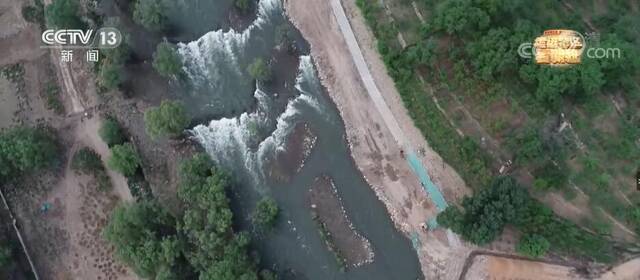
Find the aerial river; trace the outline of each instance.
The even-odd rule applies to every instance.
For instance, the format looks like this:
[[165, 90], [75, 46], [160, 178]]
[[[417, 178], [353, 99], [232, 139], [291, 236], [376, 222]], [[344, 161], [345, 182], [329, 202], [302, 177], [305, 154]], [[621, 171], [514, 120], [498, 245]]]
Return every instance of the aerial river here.
[[[232, 191], [237, 223], [241, 230], [252, 232], [253, 246], [261, 257], [261, 265], [277, 272], [285, 279], [401, 279], [420, 279], [422, 275], [416, 253], [408, 239], [395, 228], [385, 208], [365, 181], [353, 162], [345, 136], [344, 126], [336, 108], [320, 83], [305, 41], [285, 17], [281, 0], [261, 0], [257, 5], [254, 16], [244, 22], [237, 20], [242, 27], [235, 30], [227, 26], [231, 1], [198, 0], [194, 1], [176, 1], [181, 9], [174, 9], [171, 19], [182, 32], [187, 32], [194, 40], [178, 44], [179, 52], [185, 63], [186, 79], [178, 88], [184, 93], [181, 98], [201, 124], [191, 129], [191, 134], [219, 165], [232, 172], [236, 185]], [[328, 249], [312, 216], [307, 194], [315, 179], [321, 176], [331, 177], [346, 214], [357, 232], [369, 241], [374, 256], [372, 262], [341, 270], [332, 252]], [[257, 200], [266, 196], [274, 198], [281, 208], [280, 218], [272, 231], [262, 232], [255, 229], [250, 220], [251, 212]], [[271, 83], [257, 84], [248, 76], [247, 67], [257, 57], [271, 62], [274, 76]], [[316, 139], [311, 146], [293, 145], [290, 141], [300, 142], [308, 138]], [[292, 47], [282, 41], [296, 42]], [[292, 146], [303, 148], [290, 151]], [[277, 154], [290, 154], [282, 158]], [[305, 155], [300, 157], [291, 153]]]

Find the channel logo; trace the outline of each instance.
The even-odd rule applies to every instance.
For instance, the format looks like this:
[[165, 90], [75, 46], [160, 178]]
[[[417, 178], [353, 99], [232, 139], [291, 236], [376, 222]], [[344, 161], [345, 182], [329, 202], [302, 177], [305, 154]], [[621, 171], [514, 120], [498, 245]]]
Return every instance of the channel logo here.
[[76, 29], [62, 29], [58, 30], [52, 29], [45, 30], [41, 35], [42, 47], [47, 48], [52, 48], [56, 47], [67, 48], [108, 49], [118, 47], [122, 42], [123, 38], [121, 33], [118, 29], [110, 27], [99, 28], [94, 34], [94, 30], [90, 29], [86, 30]]

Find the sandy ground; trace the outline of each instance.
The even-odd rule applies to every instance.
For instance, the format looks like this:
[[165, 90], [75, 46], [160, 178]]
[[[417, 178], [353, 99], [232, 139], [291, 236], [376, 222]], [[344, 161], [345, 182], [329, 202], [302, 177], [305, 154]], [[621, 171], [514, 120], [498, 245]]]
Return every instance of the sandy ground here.
[[[442, 229], [426, 233], [420, 226], [438, 213], [404, 159], [400, 155], [400, 148], [366, 93], [335, 19], [328, 1], [300, 0], [291, 0], [286, 3], [287, 12], [294, 23], [311, 45], [311, 52], [321, 77], [331, 97], [337, 105], [344, 121], [353, 156], [358, 167], [377, 194], [380, 200], [384, 202], [398, 228], [414, 240], [417, 247], [422, 269], [427, 279], [457, 279], [470, 248], [448, 243], [446, 232]], [[469, 191], [462, 180], [451, 167], [447, 166], [437, 154], [432, 151], [408, 115], [390, 78], [387, 74], [381, 59], [375, 50], [372, 35], [366, 27], [353, 2], [343, 1], [346, 10], [377, 85], [398, 122], [411, 146], [425, 148], [425, 155], [422, 159], [435, 183], [440, 187], [448, 201], [456, 201]]]
[[562, 280], [585, 279], [577, 275], [571, 267], [524, 260], [512, 259], [500, 257], [483, 255], [476, 257], [473, 264], [469, 269], [465, 276], [464, 280], [482, 280], [505, 279], [532, 280]]
[[635, 280], [640, 279], [640, 258], [636, 258], [615, 267], [611, 270], [603, 274], [599, 279], [604, 280]]

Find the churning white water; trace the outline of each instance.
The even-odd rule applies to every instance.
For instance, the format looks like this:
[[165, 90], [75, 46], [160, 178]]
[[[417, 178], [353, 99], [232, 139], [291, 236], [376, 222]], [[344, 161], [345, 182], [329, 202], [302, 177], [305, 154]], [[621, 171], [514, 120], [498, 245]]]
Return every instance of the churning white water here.
[[258, 6], [258, 15], [251, 25], [241, 32], [231, 29], [228, 31], [218, 30], [209, 32], [197, 40], [186, 44], [182, 43], [178, 43], [178, 51], [183, 59], [184, 65], [184, 69], [193, 82], [198, 83], [207, 83], [214, 88], [222, 76], [228, 74], [226, 71], [231, 70], [235, 71], [239, 74], [243, 73], [240, 67], [242, 64], [239, 60], [238, 54], [244, 54], [247, 46], [253, 33], [257, 30], [261, 29], [270, 24], [275, 17], [282, 17], [283, 11], [280, 0], [260, 0]]
[[[273, 109], [271, 97], [258, 88], [254, 93], [258, 106], [254, 112], [244, 113], [237, 117], [213, 120], [207, 125], [199, 125], [193, 128], [191, 132], [196, 140], [203, 145], [206, 150], [218, 164], [225, 166], [237, 166], [241, 163], [256, 181], [263, 179], [264, 171], [263, 164], [268, 156], [273, 156], [276, 151], [286, 148], [286, 138], [293, 128], [301, 113], [301, 106], [309, 106], [316, 110], [320, 110], [320, 106], [317, 100], [310, 92], [303, 90], [303, 84], [317, 82], [317, 77], [309, 56], [301, 56], [299, 65], [296, 86], [300, 94], [289, 101], [284, 111], [275, 118], [270, 117], [269, 111]], [[260, 138], [260, 132], [273, 127], [275, 121], [275, 129], [269, 133], [267, 137], [256, 145], [251, 145]]]

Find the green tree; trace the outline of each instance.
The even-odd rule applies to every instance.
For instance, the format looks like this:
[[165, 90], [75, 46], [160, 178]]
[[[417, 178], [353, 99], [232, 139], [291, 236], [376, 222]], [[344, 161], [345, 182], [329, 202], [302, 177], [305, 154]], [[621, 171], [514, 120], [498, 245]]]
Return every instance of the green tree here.
[[168, 42], [164, 41], [159, 44], [158, 45], [154, 54], [153, 66], [159, 74], [165, 77], [177, 77], [182, 71], [182, 67], [183, 65], [179, 54], [178, 54], [174, 45]]
[[258, 58], [253, 61], [254, 62], [249, 65], [248, 70], [249, 73], [252, 78], [260, 82], [267, 82], [271, 80], [272, 76], [271, 70], [263, 58]]
[[175, 219], [153, 201], [142, 201], [137, 203], [121, 205], [115, 209], [109, 222], [104, 231], [104, 236], [115, 248], [116, 255], [127, 264], [141, 277], [154, 279], [157, 273], [166, 276], [167, 267], [173, 265], [176, 261], [179, 243], [175, 234]]
[[519, 241], [516, 246], [516, 250], [518, 253], [528, 257], [537, 258], [544, 256], [550, 247], [550, 243], [547, 239], [539, 235], [534, 234], [530, 235], [526, 235], [522, 237]]
[[114, 90], [118, 88], [124, 80], [123, 73], [124, 72], [123, 65], [117, 62], [106, 61], [100, 64], [100, 68], [98, 74], [98, 82], [101, 87], [106, 90]]
[[474, 5], [472, 0], [449, 0], [441, 2], [437, 7], [431, 22], [432, 27], [436, 30], [443, 30], [450, 34], [470, 34], [479, 30], [483, 30], [489, 27], [490, 21], [490, 16], [486, 11]]
[[81, 19], [79, 15], [79, 6], [77, 0], [54, 0], [50, 5], [46, 7], [45, 16], [48, 23], [52, 26], [59, 29], [80, 29], [84, 27], [84, 24]]
[[462, 204], [464, 211], [460, 211], [453, 207], [449, 207], [438, 216], [438, 222], [458, 233], [465, 239], [475, 244], [482, 245], [489, 243], [499, 236], [506, 224], [518, 222], [524, 214], [530, 201], [527, 191], [520, 187], [515, 180], [509, 177], [501, 177], [494, 180], [490, 186], [481, 190], [472, 197], [464, 197]]
[[278, 206], [275, 200], [271, 198], [262, 198], [257, 204], [252, 217], [255, 224], [262, 228], [268, 228], [272, 227], [275, 223], [278, 216], [279, 210]]
[[117, 120], [112, 117], [108, 117], [104, 119], [98, 132], [103, 141], [110, 147], [122, 144], [126, 141], [126, 137], [123, 130], [117, 121]]
[[515, 161], [520, 164], [535, 163], [539, 162], [543, 158], [544, 154], [544, 146], [541, 138], [536, 129], [531, 127], [527, 127], [518, 132], [515, 136], [509, 139], [509, 145], [515, 152], [516, 157]]
[[168, 136], [173, 137], [178, 135], [188, 126], [190, 121], [185, 111], [184, 106], [180, 101], [170, 101], [164, 100], [159, 107], [151, 108], [146, 111], [144, 117], [146, 129], [150, 136], [154, 138], [161, 136]]
[[128, 177], [134, 175], [141, 164], [141, 159], [136, 151], [134, 147], [131, 143], [125, 143], [125, 144], [113, 146], [111, 149], [112, 154], [107, 163], [110, 168]]
[[0, 132], [0, 178], [9, 178], [21, 175], [22, 173], [32, 171], [51, 166], [57, 157], [59, 149], [54, 136], [51, 132], [44, 128], [33, 128], [21, 126], [16, 127]]
[[471, 63], [476, 71], [476, 75], [486, 81], [493, 81], [496, 76], [514, 68], [517, 62], [517, 55], [516, 51], [519, 43], [514, 44], [510, 41], [511, 33], [507, 28], [497, 28], [489, 30], [487, 34], [479, 39], [468, 44], [466, 48], [466, 51], [471, 60]]
[[249, 240], [247, 234], [233, 234], [231, 229], [233, 215], [231, 211], [226, 193], [231, 184], [229, 176], [224, 172], [212, 166], [207, 156], [203, 154], [199, 154], [181, 164], [179, 173], [181, 183], [178, 192], [178, 197], [190, 207], [184, 211], [181, 233], [195, 250], [188, 257], [189, 261], [196, 270], [200, 271], [200, 279], [245, 279], [250, 280], [257, 279], [256, 270], [246, 253]]
[[134, 10], [134, 21], [139, 24], [152, 31], [163, 31], [166, 27], [168, 22], [168, 18], [166, 14], [166, 8], [160, 0], [138, 0], [135, 5]]

